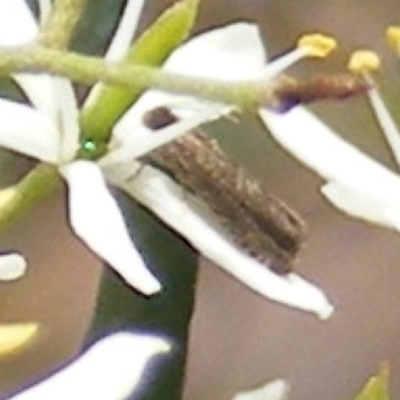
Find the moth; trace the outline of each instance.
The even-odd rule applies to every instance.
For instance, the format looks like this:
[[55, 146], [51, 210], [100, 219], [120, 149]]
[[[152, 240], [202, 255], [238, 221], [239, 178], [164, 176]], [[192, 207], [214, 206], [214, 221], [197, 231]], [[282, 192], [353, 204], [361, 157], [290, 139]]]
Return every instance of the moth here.
[[[207, 205], [234, 242], [250, 255], [266, 265], [277, 274], [286, 274], [291, 271], [297, 254], [305, 240], [306, 232], [305, 222], [286, 204], [263, 188], [259, 182], [241, 166], [225, 154], [216, 140], [200, 129], [196, 129], [150, 153], [142, 160], [164, 171], [187, 190]], [[364, 81], [350, 74], [322, 75], [303, 80], [284, 76], [279, 77], [266, 88], [269, 92], [271, 102], [268, 106], [280, 112], [285, 112], [296, 105], [324, 99], [342, 99], [364, 92], [369, 88]], [[144, 124], [157, 134], [157, 130], [177, 122], [178, 118], [166, 107], [161, 106], [147, 113], [144, 117]]]
[[[212, 138], [204, 131], [197, 129], [163, 146], [144, 157], [143, 161], [156, 167], [165, 172], [197, 198], [207, 205], [234, 242], [250, 255], [266, 265], [275, 272], [279, 274], [286, 274], [291, 271], [294, 260], [305, 236], [305, 225], [299, 216], [281, 201], [267, 192], [256, 179], [223, 152], [216, 140]], [[167, 107], [159, 107], [147, 113], [144, 123], [157, 134], [157, 130], [178, 121]]]

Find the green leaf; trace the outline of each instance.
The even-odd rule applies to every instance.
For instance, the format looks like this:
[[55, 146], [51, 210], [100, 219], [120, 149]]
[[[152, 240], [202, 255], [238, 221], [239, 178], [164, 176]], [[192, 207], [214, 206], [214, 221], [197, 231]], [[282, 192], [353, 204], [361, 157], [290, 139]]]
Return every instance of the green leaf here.
[[[123, 61], [130, 64], [134, 63], [151, 66], [160, 66], [171, 53], [175, 49], [187, 38], [194, 24], [197, 13], [199, 0], [181, 0], [166, 11], [136, 41]], [[104, 86], [97, 99], [91, 106], [84, 109], [81, 115], [81, 126], [84, 133], [83, 141], [92, 140], [99, 142], [108, 142], [111, 135], [112, 128], [116, 122], [141, 94], [139, 90], [126, 90], [119, 87]]]
[[145, 259], [146, 263], [162, 284], [163, 288], [159, 294], [147, 298], [141, 295], [125, 284], [109, 267], [105, 269], [98, 295], [97, 304], [92, 323], [86, 337], [87, 345], [109, 332], [127, 329], [155, 334], [164, 337], [172, 343], [173, 351], [152, 362], [152, 369], [148, 372], [151, 382], [143, 388], [140, 400], [181, 400], [185, 373], [190, 323], [194, 305], [198, 256], [196, 251], [182, 239], [164, 225], [146, 210], [120, 192], [117, 199], [122, 207], [133, 241]]
[[389, 368], [387, 364], [383, 364], [380, 369], [376, 376], [371, 377], [361, 392], [354, 400], [390, 400], [388, 387], [389, 373]]

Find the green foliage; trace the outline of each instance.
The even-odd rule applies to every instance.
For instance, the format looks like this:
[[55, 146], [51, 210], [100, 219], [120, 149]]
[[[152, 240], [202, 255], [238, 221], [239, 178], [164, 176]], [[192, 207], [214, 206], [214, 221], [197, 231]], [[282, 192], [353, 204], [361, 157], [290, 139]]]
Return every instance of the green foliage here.
[[388, 387], [389, 373], [389, 368], [387, 364], [383, 364], [380, 369], [377, 375], [371, 377], [358, 396], [353, 400], [390, 400]]
[[173, 349], [168, 355], [164, 355], [151, 364], [151, 383], [146, 386], [140, 396], [140, 400], [180, 400], [185, 376], [185, 368], [189, 326], [193, 310], [197, 272], [197, 254], [185, 241], [178, 237], [148, 212], [121, 193], [117, 198], [124, 210], [127, 223], [134, 242], [142, 254], [154, 274], [159, 278], [163, 288], [160, 293], [148, 298], [141, 295], [125, 284], [109, 267], [105, 270], [99, 292], [94, 318], [86, 338], [86, 343], [90, 344], [98, 337], [102, 337], [108, 332], [126, 329], [153, 333], [165, 338], [171, 342]]
[[[123, 61], [130, 64], [139, 64], [151, 66], [160, 66], [171, 53], [175, 49], [187, 38], [192, 28], [196, 18], [199, 0], [181, 0], [161, 15], [154, 24], [149, 27], [135, 42], [133, 46], [127, 54]], [[140, 91], [126, 90], [116, 87], [104, 86], [97, 99], [93, 104], [82, 111], [81, 118], [81, 125], [84, 136], [83, 140], [92, 139], [98, 142], [108, 142], [112, 128], [116, 122], [123, 114], [135, 101], [141, 93]]]

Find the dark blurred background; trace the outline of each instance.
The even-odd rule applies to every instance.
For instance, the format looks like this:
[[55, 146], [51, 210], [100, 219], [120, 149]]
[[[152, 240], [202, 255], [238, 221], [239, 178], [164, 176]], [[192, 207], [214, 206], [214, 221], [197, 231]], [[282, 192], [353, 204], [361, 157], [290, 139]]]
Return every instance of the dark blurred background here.
[[[209, 263], [202, 261], [197, 298], [197, 305], [192, 326], [189, 362], [185, 400], [230, 399], [235, 392], [281, 376], [292, 383], [292, 399], [301, 400], [319, 399], [342, 400], [352, 399], [368, 377], [376, 371], [381, 361], [390, 361], [392, 375], [392, 395], [400, 392], [400, 310], [400, 261], [400, 234], [347, 218], [328, 205], [319, 194], [320, 179], [285, 154], [272, 140], [256, 119], [247, 117], [239, 124], [223, 122], [210, 127], [228, 152], [256, 175], [271, 192], [283, 199], [303, 216], [309, 226], [309, 241], [301, 253], [298, 268], [300, 272], [323, 288], [336, 307], [336, 312], [328, 322], [321, 322], [311, 315], [275, 304], [259, 297]], [[0, 285], [0, 321], [40, 320], [45, 326], [45, 333], [33, 347], [22, 353], [0, 360], [0, 393], [5, 395], [57, 365], [77, 348], [88, 324], [100, 273], [99, 263], [70, 233], [65, 218], [64, 194], [59, 192], [2, 236], [1, 249], [18, 248], [28, 256], [30, 267], [26, 278], [18, 282]], [[389, 25], [400, 21], [400, 4], [396, 1], [350, 0], [275, 0], [221, 1], [203, 0], [196, 32], [238, 20], [254, 21], [259, 24], [270, 58], [286, 52], [301, 34], [318, 30], [336, 36], [341, 46], [327, 61], [304, 62], [291, 70], [294, 76], [307, 76], [317, 72], [343, 72], [349, 55], [355, 48], [366, 47], [376, 50], [383, 58], [384, 68], [379, 81], [392, 111], [399, 109], [397, 61], [385, 47], [384, 30]], [[395, 169], [365, 99], [359, 98], [338, 103], [330, 102], [311, 107], [344, 136], [390, 167]], [[173, 1], [149, 0], [141, 24], [142, 29]], [[4, 155], [0, 166], [3, 180], [23, 161]], [[117, 7], [123, 2], [114, 0], [92, 0], [92, 9], [106, 16], [105, 7]], [[101, 35], [105, 24], [93, 29], [93, 37]], [[301, 127], [293, 134], [302, 135]]]

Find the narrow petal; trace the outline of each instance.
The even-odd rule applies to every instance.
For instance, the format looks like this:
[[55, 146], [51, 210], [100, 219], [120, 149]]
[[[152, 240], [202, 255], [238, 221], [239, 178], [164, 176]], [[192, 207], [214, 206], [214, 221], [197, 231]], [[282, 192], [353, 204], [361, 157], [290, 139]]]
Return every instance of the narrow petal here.
[[44, 74], [38, 74], [21, 73], [15, 74], [12, 77], [20, 87], [34, 107], [48, 115], [51, 120], [57, 125], [58, 118], [59, 102], [54, 85], [54, 78]]
[[14, 102], [0, 99], [0, 146], [38, 159], [47, 162], [54, 163], [58, 160], [59, 138], [59, 134], [57, 128], [46, 115], [35, 110], [28, 106]]
[[38, 0], [39, 10], [40, 18], [40, 22], [42, 23], [46, 20], [50, 13], [52, 5], [51, 2], [51, 0]]
[[[195, 37], [179, 48], [170, 56], [165, 65], [166, 70], [193, 76], [224, 80], [237, 80], [252, 79], [257, 71], [265, 65], [266, 57], [264, 48], [257, 25], [243, 22], [239, 22], [212, 30]], [[209, 60], [213, 62], [205, 63], [204, 60]]]
[[271, 382], [269, 382], [262, 386], [252, 390], [244, 392], [241, 392], [235, 395], [232, 400], [284, 400], [288, 399], [289, 391], [289, 386], [287, 382], [283, 380], [279, 379]]
[[42, 74], [35, 75], [29, 74], [16, 74], [13, 77], [27, 96], [33, 105], [42, 113], [47, 115], [53, 122], [58, 131], [56, 135], [61, 143], [60, 147], [57, 151], [57, 161], [61, 163], [71, 160], [75, 155], [78, 148], [79, 137], [78, 114], [78, 105], [74, 90], [70, 81], [64, 78], [57, 78]]
[[105, 56], [107, 61], [116, 61], [122, 58], [128, 50], [130, 46], [137, 29], [138, 22], [143, 9], [144, 0], [128, 0], [125, 6], [123, 13], [116, 31], [113, 36], [112, 40]]
[[201, 253], [256, 292], [273, 300], [316, 313], [322, 318], [326, 318], [332, 313], [332, 307], [320, 290], [296, 275], [278, 276], [262, 264], [245, 254], [242, 250], [232, 243], [204, 206], [199, 204], [186, 192], [165, 175], [152, 167], [142, 166], [138, 171], [135, 176], [127, 179], [127, 167], [121, 166], [119, 170], [115, 168], [106, 172], [108, 177], [115, 185], [122, 188], [155, 214], [168, 225], [182, 235]]
[[102, 166], [125, 162], [140, 157], [161, 146], [179, 137], [196, 128], [203, 123], [210, 121], [214, 117], [216, 119], [220, 116], [219, 110], [211, 106], [209, 107], [204, 107], [202, 111], [197, 113], [193, 116], [176, 122], [162, 129], [155, 131], [144, 126], [141, 130], [136, 130], [113, 150], [109, 151], [98, 163]]
[[11, 398], [13, 400], [38, 400], [73, 399], [120, 400], [129, 398], [136, 390], [145, 370], [147, 362], [156, 354], [169, 351], [170, 346], [166, 341], [158, 337], [147, 335], [143, 335], [126, 332], [121, 332], [109, 336], [99, 341], [72, 363], [49, 378]]
[[15, 253], [11, 253], [9, 254], [5, 254], [0, 256], [0, 281], [12, 281], [20, 278], [24, 275], [26, 271], [27, 265], [25, 258], [19, 254]]
[[79, 113], [77, 101], [74, 90], [70, 81], [63, 78], [53, 78], [53, 83], [57, 99], [57, 113], [56, 117], [59, 125], [59, 130], [61, 133], [61, 142], [59, 158], [59, 162], [62, 163], [72, 160], [75, 156], [79, 146], [79, 140], [80, 130], [78, 122], [78, 115]]
[[[185, 74], [189, 76], [213, 79], [224, 81], [231, 81], [249, 79], [253, 79], [265, 63], [265, 54], [262, 42], [256, 25], [245, 23], [235, 23], [222, 28], [215, 29], [192, 39], [186, 44], [178, 48], [170, 57], [164, 65], [166, 71]], [[143, 126], [143, 115], [150, 110], [160, 106], [166, 106], [170, 108], [174, 115], [181, 119], [190, 118], [203, 111], [202, 107], [210, 108], [209, 102], [202, 102], [196, 98], [180, 95], [174, 95], [161, 91], [151, 90], [146, 92], [122, 118], [114, 128], [114, 137], [123, 142], [125, 137], [131, 136], [133, 132]], [[231, 109], [223, 105], [218, 105], [219, 113], [223, 114]], [[210, 120], [215, 119], [215, 108], [211, 108], [210, 112]], [[205, 63], [204, 60], [211, 60]]]
[[[334, 194], [334, 190], [340, 190], [341, 196], [345, 192], [351, 196], [353, 207], [343, 205], [344, 199], [340, 208], [347, 208], [348, 213], [352, 207], [356, 216], [386, 225], [390, 222], [389, 226], [397, 225], [397, 222], [388, 221], [388, 211], [397, 207], [400, 202], [400, 177], [375, 161], [336, 135], [325, 125], [310, 113], [299, 107], [283, 115], [281, 115], [265, 110], [260, 110], [261, 117], [269, 129], [272, 135], [282, 147], [333, 185], [322, 190], [333, 203], [339, 204], [339, 197]], [[358, 198], [360, 202], [357, 208]], [[376, 208], [377, 203], [380, 207]]]
[[[129, 48], [132, 40], [136, 32], [138, 23], [144, 4], [144, 0], [128, 0], [125, 6], [125, 8], [117, 29], [113, 37], [109, 47], [105, 55], [106, 60], [110, 62], [117, 61], [122, 58]], [[103, 83], [98, 83], [93, 87], [84, 103], [84, 107], [90, 106], [96, 99], [103, 86]]]
[[81, 238], [88, 247], [102, 258], [124, 278], [128, 284], [147, 295], [154, 294], [160, 290], [160, 284], [147, 269], [138, 251], [130, 240], [129, 234], [122, 215], [116, 202], [109, 191], [99, 168], [95, 163], [87, 161], [78, 161], [61, 167], [60, 171], [66, 180], [69, 188], [69, 216], [71, 225], [76, 234]]
[[323, 186], [321, 190], [327, 199], [339, 209], [352, 216], [374, 223], [400, 231], [400, 209], [397, 203], [380, 197], [379, 192], [373, 193], [365, 193], [359, 190], [354, 189], [335, 182], [332, 182]]
[[28, 43], [34, 40], [38, 31], [36, 22], [25, 0], [0, 0], [0, 46], [7, 47], [20, 46]]
[[32, 322], [30, 323], [6, 324], [0, 324], [0, 358], [11, 354], [17, 352], [21, 350], [31, 343], [37, 336], [39, 332], [39, 324]]

